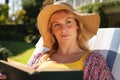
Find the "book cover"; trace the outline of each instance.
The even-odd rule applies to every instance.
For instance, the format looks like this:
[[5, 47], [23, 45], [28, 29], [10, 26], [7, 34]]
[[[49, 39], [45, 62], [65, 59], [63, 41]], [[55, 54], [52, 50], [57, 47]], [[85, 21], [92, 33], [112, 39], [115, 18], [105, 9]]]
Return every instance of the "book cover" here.
[[30, 68], [23, 64], [16, 62], [10, 62], [12, 61], [7, 62], [2, 60], [0, 60], [0, 73], [5, 73], [7, 76], [8, 77], [7, 80], [49, 80], [47, 79], [52, 80], [83, 80], [83, 71], [73, 70], [58, 70], [58, 71], [53, 69], [49, 69], [45, 70], [36, 71]]

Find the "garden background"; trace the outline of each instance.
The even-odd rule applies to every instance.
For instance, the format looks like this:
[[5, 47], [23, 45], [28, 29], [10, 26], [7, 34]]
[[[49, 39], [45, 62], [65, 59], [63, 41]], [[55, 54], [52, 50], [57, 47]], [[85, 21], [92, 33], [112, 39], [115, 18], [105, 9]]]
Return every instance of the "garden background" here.
[[[22, 4], [22, 9], [20, 10], [15, 11], [13, 14], [9, 15], [9, 5], [8, 7], [9, 0], [5, 0], [5, 4], [0, 4], [0, 59], [2, 59], [6, 60], [6, 58], [9, 58], [22, 63], [25, 64], [26, 64], [28, 60], [32, 54], [35, 48], [35, 44], [36, 44], [40, 37], [39, 30], [38, 32], [36, 21], [37, 16], [41, 9], [45, 6], [53, 3], [55, 1], [53, 0], [21, 0]], [[76, 8], [78, 12], [99, 13], [98, 14], [100, 15], [101, 19], [100, 27], [102, 28], [115, 27], [120, 27], [120, 1], [118, 0], [119, 1], [115, 0], [117, 1], [112, 1], [100, 3], [91, 4], [83, 6], [80, 6]], [[113, 12], [112, 15], [109, 11], [112, 9], [117, 9], [118, 12], [117, 13]], [[119, 19], [112, 17], [110, 16], [115, 16], [117, 15]], [[112, 19], [113, 21], [111, 21]], [[114, 23], [112, 22], [114, 21]], [[14, 10], [14, 7], [13, 8]]]

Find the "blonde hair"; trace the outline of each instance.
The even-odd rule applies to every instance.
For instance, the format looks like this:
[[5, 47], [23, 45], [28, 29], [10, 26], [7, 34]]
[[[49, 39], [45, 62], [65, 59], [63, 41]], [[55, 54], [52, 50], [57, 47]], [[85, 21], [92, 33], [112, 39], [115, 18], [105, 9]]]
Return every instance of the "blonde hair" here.
[[[79, 20], [80, 21], [78, 17], [69, 11], [67, 10], [60, 10], [61, 11], [63, 11], [67, 14], [72, 14], [74, 16], [76, 23], [78, 27], [77, 34], [77, 40], [76, 38], [78, 46], [82, 49], [86, 51], [90, 51], [89, 50], [87, 43], [88, 39], [86, 35], [87, 34], [84, 34], [82, 33], [83, 27], [82, 21], [80, 24]], [[52, 36], [51, 25], [50, 21], [51, 17], [50, 17], [49, 22], [48, 26], [49, 24], [49, 29], [47, 30], [49, 30], [51, 35], [54, 39], [54, 44], [52, 46], [51, 50], [47, 52], [47, 53], [51, 55], [56, 52], [59, 46], [57, 40], [53, 34]], [[59, 12], [60, 11], [56, 11], [56, 12], [54, 12], [51, 16], [57, 12]]]

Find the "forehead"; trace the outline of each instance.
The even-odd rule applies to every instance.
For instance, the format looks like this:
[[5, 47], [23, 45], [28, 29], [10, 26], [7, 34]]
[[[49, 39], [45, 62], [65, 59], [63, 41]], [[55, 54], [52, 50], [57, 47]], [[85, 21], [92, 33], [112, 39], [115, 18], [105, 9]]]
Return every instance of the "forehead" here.
[[73, 13], [69, 11], [65, 10], [59, 10], [61, 11], [57, 11], [52, 14], [50, 18], [50, 20], [54, 18], [62, 18], [63, 16], [66, 17], [74, 17]]
[[67, 10], [60, 10], [55, 12], [51, 15], [62, 13], [69, 14], [73, 15], [71, 14], [73, 13]]

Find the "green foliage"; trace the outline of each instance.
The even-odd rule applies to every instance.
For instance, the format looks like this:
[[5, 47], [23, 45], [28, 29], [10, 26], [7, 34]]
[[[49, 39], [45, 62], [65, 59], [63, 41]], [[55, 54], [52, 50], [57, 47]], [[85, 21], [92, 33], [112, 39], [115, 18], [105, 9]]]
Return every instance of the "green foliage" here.
[[26, 0], [22, 0], [22, 4], [24, 8], [24, 6], [36, 5], [36, 4], [35, 0], [28, 0], [30, 1]]
[[[22, 10], [19, 10], [15, 13], [12, 15], [11, 16], [9, 19], [10, 24], [14, 25], [18, 24], [21, 25], [19, 24], [24, 24], [25, 22], [26, 17], [25, 14], [26, 16], [26, 11], [24, 9], [20, 9]], [[14, 15], [15, 19], [13, 21], [12, 19]], [[7, 24], [7, 23], [6, 22], [6, 24]], [[8, 24], [9, 24], [9, 23], [8, 22]]]
[[5, 5], [0, 5], [0, 15], [5, 14], [3, 15], [8, 16], [8, 8], [9, 10], [8, 4], [3, 4]]
[[101, 20], [100, 28], [101, 27], [107, 27], [108, 25], [107, 26], [108, 22], [108, 19], [107, 21], [106, 15], [103, 10], [106, 8], [111, 7], [120, 7], [120, 1], [113, 1], [109, 2], [97, 3], [84, 6], [79, 6], [81, 7], [77, 8], [80, 12], [87, 13], [96, 13], [100, 14]]
[[[40, 9], [42, 6], [42, 4], [44, 0], [23, 0], [23, 9], [15, 12], [15, 13], [12, 14], [14, 15], [10, 15], [12, 16], [8, 18], [8, 9], [7, 4], [3, 5], [0, 5], [0, 37], [1, 35], [0, 40], [20, 40], [18, 41], [22, 40], [22, 41], [24, 40], [26, 36], [30, 35], [37, 36], [39, 33], [36, 26], [36, 20], [37, 16], [40, 11]], [[31, 40], [33, 43], [36, 39], [35, 40]], [[13, 18], [14, 16], [14, 20]], [[9, 38], [8, 36], [9, 34]]]
[[0, 24], [5, 24], [8, 18], [8, 8], [9, 10], [8, 4], [3, 4], [5, 5], [0, 5]]
[[106, 2], [100, 3], [90, 4], [85, 6], [81, 6], [78, 8], [77, 9], [82, 12], [96, 12], [103, 9], [103, 8], [114, 7], [120, 7], [120, 1], [112, 1], [110, 2]]
[[[25, 35], [19, 33], [12, 31], [14, 32], [10, 31], [5, 33], [6, 32], [1, 31], [0, 34], [1, 38], [0, 36], [0, 40], [13, 40], [17, 41], [15, 40], [20, 41], [24, 41], [24, 39]], [[8, 36], [9, 36], [9, 37], [8, 38]]]
[[38, 35], [31, 35], [31, 34], [25, 37], [25, 42], [30, 43], [35, 43], [39, 40], [40, 36]]
[[[33, 26], [35, 25], [0, 25], [0, 40], [6, 40], [13, 41], [11, 40], [18, 41], [24, 41], [29, 42], [36, 43], [40, 36], [38, 31], [36, 27]], [[30, 35], [31, 35], [33, 36], [33, 38], [29, 38], [31, 37], [27, 38], [26, 37]]]
[[28, 0], [30, 1], [26, 0], [22, 0], [22, 5], [24, 10], [27, 12], [26, 17], [27, 15], [29, 19], [32, 18], [36, 19], [37, 16], [40, 11], [40, 10], [42, 6], [42, 4], [44, 0], [38, 0], [40, 1], [36, 0]]
[[5, 60], [7, 60], [8, 56], [11, 56], [12, 54], [7, 48], [3, 47], [0, 45], [0, 59]]
[[26, 26], [29, 33], [33, 35], [35, 33], [33, 32], [38, 32], [36, 26], [36, 19], [38, 15], [38, 13], [39, 13], [42, 6], [42, 4], [44, 0], [28, 0], [30, 1], [26, 0], [22, 0], [23, 9], [26, 11], [26, 16], [25, 14], [26, 18], [24, 20], [24, 24], [26, 25], [28, 26]]
[[0, 22], [3, 23], [4, 23], [5, 19], [5, 17], [2, 13], [2, 15], [0, 15]]

